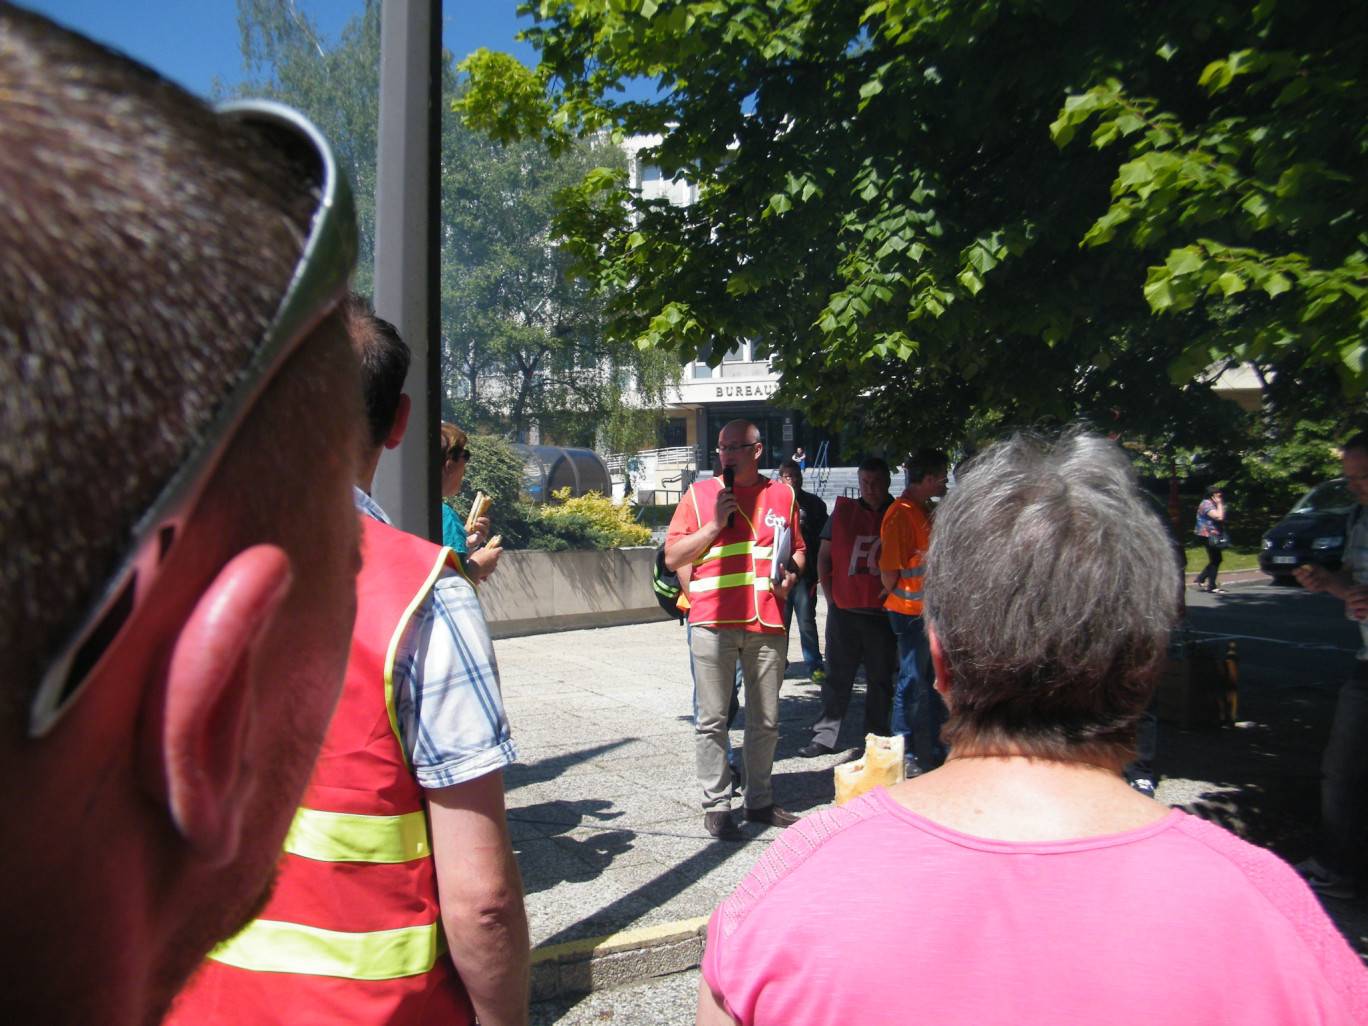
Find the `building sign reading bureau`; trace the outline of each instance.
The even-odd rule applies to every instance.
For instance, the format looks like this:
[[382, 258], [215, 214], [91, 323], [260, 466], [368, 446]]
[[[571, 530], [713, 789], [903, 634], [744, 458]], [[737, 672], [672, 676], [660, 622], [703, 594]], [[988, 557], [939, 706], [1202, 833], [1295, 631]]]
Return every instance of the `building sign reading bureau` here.
[[720, 384], [716, 386], [716, 398], [743, 398], [748, 397], [769, 398], [777, 389], [778, 382], [760, 382], [755, 384], [735, 385], [724, 385]]

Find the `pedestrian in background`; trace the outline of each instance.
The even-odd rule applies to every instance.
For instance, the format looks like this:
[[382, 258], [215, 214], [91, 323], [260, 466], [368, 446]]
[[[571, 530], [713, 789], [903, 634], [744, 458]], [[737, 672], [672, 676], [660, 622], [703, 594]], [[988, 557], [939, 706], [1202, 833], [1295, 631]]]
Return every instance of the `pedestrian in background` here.
[[1361, 646], [1348, 681], [1341, 687], [1322, 764], [1322, 812], [1321, 835], [1314, 855], [1297, 866], [1314, 890], [1328, 897], [1351, 898], [1357, 894], [1356, 879], [1362, 868], [1364, 831], [1368, 810], [1368, 516], [1364, 516], [1368, 495], [1368, 432], [1359, 433], [1345, 443], [1341, 456], [1343, 473], [1358, 503], [1350, 515], [1342, 568], [1333, 572], [1322, 566], [1304, 566], [1295, 572], [1299, 581], [1310, 591], [1325, 591], [1344, 601], [1346, 616], [1359, 623]]
[[882, 547], [879, 562], [883, 586], [887, 593], [884, 607], [898, 646], [899, 671], [892, 704], [892, 730], [904, 736], [908, 776], [939, 766], [945, 757], [939, 734], [945, 715], [944, 705], [932, 687], [933, 673], [923, 618], [922, 586], [923, 562], [931, 541], [931, 499], [946, 495], [949, 467], [948, 455], [938, 449], [920, 448], [908, 459], [905, 469], [905, 489], [889, 509], [881, 527]]
[[798, 584], [790, 594], [785, 610], [785, 631], [789, 632], [795, 614], [798, 621], [801, 647], [811, 681], [820, 685], [826, 678], [819, 644], [815, 614], [818, 577], [816, 561], [810, 555], [820, 550], [820, 536], [829, 516], [825, 501], [820, 497], [804, 489], [802, 469], [795, 460], [787, 460], [780, 466], [779, 479], [792, 488], [798, 503], [800, 530], [809, 556]]
[[1217, 573], [1221, 564], [1224, 550], [1229, 543], [1226, 527], [1226, 510], [1222, 491], [1218, 488], [1208, 488], [1198, 508], [1196, 518], [1196, 535], [1203, 540], [1207, 552], [1208, 562], [1195, 581], [1196, 589], [1222, 595], [1227, 592], [1217, 586]]
[[[491, 521], [487, 514], [478, 517], [473, 532], [467, 533], [464, 525], [451, 507], [444, 502], [442, 508], [443, 530], [443, 544], [453, 549], [464, 572], [476, 583], [483, 581], [495, 571], [503, 549], [501, 545], [481, 547], [489, 535]], [[453, 424], [443, 422], [440, 429], [442, 452], [442, 498], [448, 498], [460, 492], [471, 456], [467, 435]]]
[[873, 457], [861, 462], [858, 472], [860, 498], [839, 497], [824, 529], [818, 555], [819, 581], [827, 602], [827, 679], [821, 686], [822, 709], [813, 727], [813, 741], [799, 750], [800, 757], [813, 758], [834, 752], [851, 698], [855, 676], [862, 663], [866, 673], [864, 734], [889, 735], [893, 682], [897, 667], [897, 643], [882, 605], [886, 596], [879, 567], [881, 521], [893, 501], [889, 493], [890, 473], [886, 461]]

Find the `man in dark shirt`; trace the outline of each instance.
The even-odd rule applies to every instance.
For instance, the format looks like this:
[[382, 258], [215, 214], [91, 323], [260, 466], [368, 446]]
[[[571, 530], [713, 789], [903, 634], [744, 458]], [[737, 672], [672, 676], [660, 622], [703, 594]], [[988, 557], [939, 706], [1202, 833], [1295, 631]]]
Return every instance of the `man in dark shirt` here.
[[[818, 580], [816, 561], [809, 555], [805, 571], [798, 585], [790, 594], [785, 613], [785, 631], [789, 631], [795, 613], [798, 619], [801, 649], [812, 681], [820, 685], [826, 678], [818, 638], [816, 622], [816, 592]], [[793, 489], [799, 508], [800, 529], [808, 554], [819, 551], [821, 531], [829, 518], [825, 500], [803, 488], [802, 468], [791, 458], [780, 465], [778, 477]]]
[[798, 752], [805, 759], [830, 754], [836, 749], [840, 729], [851, 698], [855, 676], [861, 663], [866, 671], [865, 734], [889, 735], [894, 676], [898, 666], [897, 643], [882, 606], [888, 592], [882, 585], [879, 563], [882, 519], [893, 500], [889, 493], [890, 473], [886, 461], [870, 457], [859, 466], [859, 498], [839, 497], [823, 531], [818, 557], [819, 582], [827, 601], [826, 644], [829, 675], [822, 685], [822, 712], [814, 724], [813, 740]]

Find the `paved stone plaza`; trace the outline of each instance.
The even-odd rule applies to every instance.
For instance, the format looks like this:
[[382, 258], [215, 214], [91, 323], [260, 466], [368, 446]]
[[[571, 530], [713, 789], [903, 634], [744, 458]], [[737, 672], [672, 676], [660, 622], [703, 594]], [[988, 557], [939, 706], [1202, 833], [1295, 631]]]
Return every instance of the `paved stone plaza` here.
[[[690, 675], [683, 627], [665, 620], [648, 624], [501, 639], [497, 649], [506, 702], [522, 759], [506, 773], [510, 829], [523, 877], [534, 950], [534, 998], [539, 1000], [617, 985], [697, 965], [703, 927], [716, 904], [739, 883], [778, 830], [742, 823], [746, 844], [721, 843], [705, 834], [694, 767]], [[1301, 808], [1292, 827], [1267, 822], [1282, 799], [1259, 774], [1272, 749], [1297, 743], [1298, 776], [1288, 801], [1303, 806], [1314, 797], [1315, 764], [1334, 690], [1321, 687], [1309, 718], [1294, 734], [1264, 729], [1292, 723], [1272, 704], [1284, 700], [1261, 686], [1257, 668], [1246, 658], [1242, 711], [1252, 718], [1234, 731], [1181, 731], [1166, 725], [1161, 732], [1161, 800], [1199, 811], [1293, 857], [1314, 811]], [[832, 769], [859, 737], [861, 682], [837, 754], [809, 761], [798, 757], [818, 708], [820, 690], [804, 676], [795, 638], [792, 668], [781, 693], [780, 737], [775, 759], [775, 800], [800, 815], [828, 805], [833, 799]], [[1326, 904], [1359, 952], [1368, 954], [1368, 899]], [[1282, 601], [1256, 574], [1232, 585], [1232, 595]], [[1249, 787], [1232, 787], [1231, 778], [1255, 780]], [[1298, 694], [1298, 718], [1309, 700]]]

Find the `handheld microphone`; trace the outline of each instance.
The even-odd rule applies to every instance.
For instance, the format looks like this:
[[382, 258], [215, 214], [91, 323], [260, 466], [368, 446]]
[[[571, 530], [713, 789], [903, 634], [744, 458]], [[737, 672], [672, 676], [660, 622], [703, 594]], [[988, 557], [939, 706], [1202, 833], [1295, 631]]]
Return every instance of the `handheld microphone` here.
[[[728, 490], [734, 490], [734, 468], [726, 465], [723, 469], [723, 475], [724, 487]], [[735, 513], [728, 515], [727, 525], [729, 528], [734, 526]]]

